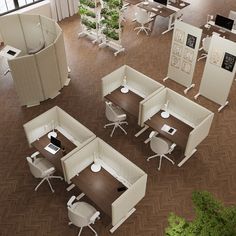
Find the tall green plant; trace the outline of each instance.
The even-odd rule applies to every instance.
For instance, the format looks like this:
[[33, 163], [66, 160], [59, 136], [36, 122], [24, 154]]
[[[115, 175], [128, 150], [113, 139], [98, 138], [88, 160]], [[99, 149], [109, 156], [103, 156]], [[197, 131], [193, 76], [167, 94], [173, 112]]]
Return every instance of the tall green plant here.
[[194, 208], [196, 213], [196, 218], [191, 222], [189, 222], [183, 218], [171, 213], [168, 219], [169, 225], [165, 230], [166, 236], [236, 236], [236, 206], [230, 207], [226, 207], [220, 202], [215, 199], [209, 192], [204, 191], [202, 192], [193, 192], [192, 199], [194, 204]]

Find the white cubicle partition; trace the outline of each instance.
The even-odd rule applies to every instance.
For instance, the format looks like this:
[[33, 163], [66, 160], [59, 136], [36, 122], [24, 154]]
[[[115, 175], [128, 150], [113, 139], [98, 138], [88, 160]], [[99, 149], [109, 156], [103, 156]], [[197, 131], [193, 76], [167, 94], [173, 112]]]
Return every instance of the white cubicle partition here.
[[209, 132], [213, 118], [214, 114], [207, 109], [192, 101], [170, 89], [166, 88], [165, 89], [151, 97], [149, 100], [142, 104], [141, 109], [141, 125], [162, 109], [163, 109], [165, 104], [168, 104], [167, 110], [170, 114], [193, 128], [189, 135], [187, 143], [184, 154], [185, 154], [185, 158], [177, 165], [180, 166], [191, 157], [191, 156], [196, 150], [196, 146], [202, 142], [207, 136]]
[[206, 63], [203, 74], [198, 94], [195, 97], [196, 100], [200, 94], [201, 95], [215, 102], [221, 106], [217, 111], [221, 111], [228, 103], [227, 99], [235, 76], [236, 70], [236, 65], [235, 67], [236, 59], [236, 43], [231, 41], [224, 38], [213, 35], [211, 41]]
[[[124, 65], [106, 76], [102, 78], [102, 95], [103, 97], [110, 93], [121, 86], [125, 83], [128, 88], [133, 92], [145, 99], [143, 99], [140, 104], [141, 104], [147, 100], [155, 94], [161, 91], [164, 87], [163, 85], [136, 70], [127, 65]], [[138, 124], [140, 124], [140, 114], [139, 112]]]
[[145, 196], [147, 179], [147, 174], [121, 154], [109, 145], [102, 140], [98, 138], [96, 138], [78, 151], [65, 160], [62, 160], [62, 164], [65, 174], [65, 180], [69, 183], [71, 178], [72, 178], [93, 163], [95, 158], [100, 163], [102, 167], [126, 186], [128, 189], [117, 199], [113, 202], [111, 206], [112, 212], [112, 225], [114, 226], [111, 232], [113, 232], [129, 215], [129, 213], [134, 211], [134, 206]]
[[25, 132], [29, 145], [33, 142], [47, 133], [54, 128], [58, 129], [61, 133], [77, 146], [76, 150], [82, 147], [88, 143], [96, 137], [94, 133], [93, 133], [79, 122], [63, 110], [57, 106], [54, 107], [35, 118], [23, 125]]

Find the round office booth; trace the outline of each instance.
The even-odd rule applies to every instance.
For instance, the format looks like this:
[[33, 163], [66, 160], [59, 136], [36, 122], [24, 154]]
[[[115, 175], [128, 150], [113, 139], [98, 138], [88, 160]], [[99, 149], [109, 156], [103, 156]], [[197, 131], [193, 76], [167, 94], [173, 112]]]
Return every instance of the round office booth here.
[[40, 104], [40, 102], [49, 98], [53, 98], [58, 95], [63, 87], [69, 83], [68, 74], [68, 70], [65, 49], [62, 30], [56, 22], [46, 17], [39, 15], [15, 14], [1, 17], [0, 22], [0, 31], [5, 45], [15, 48], [20, 50], [20, 54], [15, 57], [8, 59], [8, 63], [21, 105], [31, 106]]

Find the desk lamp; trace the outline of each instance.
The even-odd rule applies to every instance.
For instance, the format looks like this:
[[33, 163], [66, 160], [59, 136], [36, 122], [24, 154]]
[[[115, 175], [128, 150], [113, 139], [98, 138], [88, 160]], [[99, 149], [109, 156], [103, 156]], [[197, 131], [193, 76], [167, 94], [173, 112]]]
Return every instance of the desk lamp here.
[[94, 158], [94, 162], [91, 166], [91, 170], [94, 172], [99, 172], [101, 169], [101, 165], [98, 158], [97, 157], [96, 153], [94, 151], [94, 156], [93, 154]]
[[52, 127], [52, 131], [48, 133], [48, 137], [50, 140], [51, 136], [55, 138], [57, 137], [57, 134], [55, 130], [55, 124], [53, 119], [51, 122]]
[[164, 110], [165, 111], [161, 112], [161, 117], [164, 118], [169, 118], [170, 115], [168, 111], [169, 100], [167, 100], [167, 101], [164, 105]]
[[127, 84], [127, 80], [125, 75], [122, 82], [122, 84], [123, 88], [121, 88], [121, 92], [124, 93], [128, 93], [129, 91]]

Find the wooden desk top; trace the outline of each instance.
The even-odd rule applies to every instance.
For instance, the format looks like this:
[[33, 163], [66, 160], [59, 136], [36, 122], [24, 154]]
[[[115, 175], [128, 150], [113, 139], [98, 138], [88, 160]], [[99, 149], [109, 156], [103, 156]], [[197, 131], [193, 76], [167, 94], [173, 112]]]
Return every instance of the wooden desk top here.
[[76, 176], [70, 180], [74, 184], [91, 200], [106, 214], [111, 217], [112, 215], [111, 209], [111, 205], [124, 191], [117, 192], [117, 188], [125, 186], [105, 170], [103, 168], [98, 172], [92, 172], [90, 168], [92, 166], [90, 166], [85, 169], [77, 176]]
[[210, 25], [210, 28], [206, 28], [205, 25], [203, 25], [200, 27], [203, 31], [202, 33], [206, 35], [212, 36], [213, 32], [219, 33], [221, 37], [225, 37], [225, 38], [234, 42], [236, 42], [236, 34], [233, 33], [229, 31], [225, 30], [226, 31], [222, 33], [220, 30], [222, 30], [221, 28], [213, 25]]
[[[146, 121], [145, 124], [157, 131], [161, 134], [168, 139], [172, 141], [182, 148], [185, 149], [186, 145], [188, 140], [189, 134], [193, 129], [192, 127], [186, 124], [173, 116], [170, 115], [170, 117], [166, 119], [165, 119], [161, 117], [161, 112], [163, 111], [159, 111], [158, 113], [154, 115], [151, 119]], [[161, 129], [164, 124], [168, 125], [178, 130], [176, 132], [174, 135], [171, 135], [161, 130]]]
[[141, 2], [143, 2], [143, 0], [123, 0], [126, 2], [132, 5], [135, 5]]
[[173, 6], [180, 9], [180, 10], [190, 5], [190, 3], [183, 1], [176, 1], [176, 3], [171, 2], [169, 5]]
[[[139, 7], [146, 10], [147, 11], [154, 13], [157, 15], [159, 15], [163, 17], [168, 17], [176, 12], [177, 11], [175, 11], [164, 6], [162, 8], [158, 8], [158, 7], [160, 4], [156, 2], [149, 2], [149, 4], [148, 5], [144, 5], [143, 2], [139, 4], [138, 3], [138, 7]], [[158, 11], [153, 10], [152, 8], [158, 9]]]
[[127, 112], [137, 117], [138, 117], [139, 113], [139, 104], [143, 99], [143, 98], [131, 91], [125, 94], [120, 91], [121, 87], [118, 88], [109, 94], [105, 96], [105, 98], [121, 108]]
[[57, 135], [57, 140], [58, 138], [61, 142], [62, 147], [66, 148], [65, 149], [65, 153], [64, 154], [61, 148], [57, 153], [53, 154], [44, 149], [50, 142], [50, 140], [47, 135], [47, 134], [41, 137], [40, 139], [33, 142], [32, 145], [35, 148], [40, 152], [42, 156], [46, 158], [48, 160], [55, 166], [56, 170], [60, 171], [62, 174], [63, 172], [60, 159], [65, 155], [71, 151], [76, 148], [76, 145], [74, 144], [69, 140], [62, 134], [57, 130], [56, 129]]

